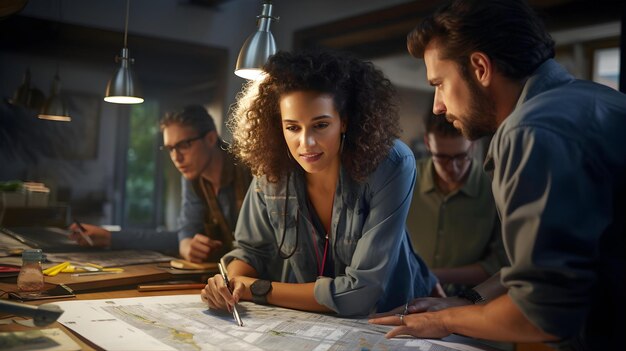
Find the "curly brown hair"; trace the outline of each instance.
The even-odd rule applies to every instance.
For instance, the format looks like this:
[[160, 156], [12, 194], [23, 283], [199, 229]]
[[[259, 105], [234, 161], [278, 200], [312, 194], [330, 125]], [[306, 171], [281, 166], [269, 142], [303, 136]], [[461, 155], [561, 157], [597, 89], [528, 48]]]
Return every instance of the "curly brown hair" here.
[[290, 158], [283, 132], [279, 104], [281, 96], [296, 91], [313, 91], [331, 95], [340, 117], [347, 125], [341, 158], [342, 164], [352, 179], [363, 182], [387, 155], [394, 141], [400, 134], [396, 101], [396, 92], [390, 81], [370, 62], [366, 62], [344, 53], [324, 51], [303, 51], [295, 53], [279, 52], [271, 57], [263, 68], [267, 74], [262, 80], [250, 82], [238, 96], [227, 124], [234, 137], [229, 150], [258, 176], [265, 175], [270, 182], [276, 182], [299, 165]]

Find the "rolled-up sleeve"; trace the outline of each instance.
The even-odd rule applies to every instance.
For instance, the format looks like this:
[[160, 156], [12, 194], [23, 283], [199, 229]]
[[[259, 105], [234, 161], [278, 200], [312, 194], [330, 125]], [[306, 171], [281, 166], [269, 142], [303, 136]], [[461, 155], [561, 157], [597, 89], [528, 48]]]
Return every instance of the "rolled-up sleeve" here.
[[546, 332], [562, 337], [573, 336], [579, 332], [589, 310], [593, 286], [598, 278], [594, 270], [595, 258], [602, 233], [609, 223], [612, 212], [608, 205], [611, 197], [610, 182], [602, 167], [594, 164], [593, 156], [585, 155], [579, 141], [565, 138], [547, 129], [518, 127], [508, 132], [497, 140], [495, 152], [501, 159], [493, 161], [501, 167], [494, 169], [493, 193], [502, 218], [504, 243], [511, 258], [512, 266], [502, 269], [502, 281], [509, 289], [509, 296], [531, 322]]
[[492, 275], [498, 272], [504, 266], [509, 266], [509, 261], [506, 255], [502, 240], [501, 227], [500, 221], [498, 218], [494, 218], [493, 226], [489, 244], [485, 256], [478, 262], [488, 275]]
[[204, 232], [204, 210], [205, 208], [201, 198], [196, 194], [190, 181], [187, 180], [183, 177], [181, 177], [182, 187], [182, 193], [181, 208], [178, 220], [178, 241], [195, 236], [195, 234]]
[[275, 238], [273, 232], [274, 230], [270, 223], [267, 209], [264, 198], [258, 183], [258, 178], [254, 177], [246, 195], [244, 199], [237, 223], [235, 232], [235, 236], [237, 243], [237, 248], [231, 251], [224, 256], [226, 264], [234, 259], [241, 260], [251, 265], [261, 277], [275, 276], [275, 272], [268, 271], [268, 266], [276, 259], [276, 253]]

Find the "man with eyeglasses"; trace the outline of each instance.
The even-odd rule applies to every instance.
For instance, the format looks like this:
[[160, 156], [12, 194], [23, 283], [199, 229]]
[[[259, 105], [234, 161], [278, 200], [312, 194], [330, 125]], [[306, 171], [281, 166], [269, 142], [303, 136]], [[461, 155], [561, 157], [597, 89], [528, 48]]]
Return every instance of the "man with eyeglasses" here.
[[468, 140], [445, 119], [429, 114], [424, 120], [426, 131], [423, 141], [432, 156], [417, 160], [417, 177], [411, 205], [407, 219], [407, 224], [415, 252], [421, 256], [436, 275], [448, 295], [455, 295], [467, 288], [477, 285], [490, 277], [508, 262], [500, 237], [499, 223], [491, 191], [490, 180], [482, 170], [481, 165], [471, 157], [472, 142]]
[[[235, 163], [234, 158], [225, 151], [225, 145], [218, 135], [213, 119], [202, 106], [193, 105], [185, 108], [180, 112], [167, 114], [160, 122], [163, 139], [162, 150], [168, 153], [176, 168], [182, 173], [182, 204], [179, 219], [179, 230], [175, 232], [124, 231], [113, 234], [105, 229], [83, 223], [83, 230], [75, 223], [69, 228], [76, 232], [80, 230], [91, 238], [94, 246], [118, 249], [138, 248], [165, 251], [177, 246], [180, 256], [191, 262], [216, 261], [225, 253], [232, 249], [233, 233], [242, 202], [252, 178], [248, 169]], [[76, 233], [71, 237], [83, 246], [91, 245], [81, 236]]]

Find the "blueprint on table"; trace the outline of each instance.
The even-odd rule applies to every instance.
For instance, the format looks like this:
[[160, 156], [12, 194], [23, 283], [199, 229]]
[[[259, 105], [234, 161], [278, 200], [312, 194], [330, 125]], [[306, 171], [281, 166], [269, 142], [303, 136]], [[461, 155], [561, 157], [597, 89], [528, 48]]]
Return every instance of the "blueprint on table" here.
[[363, 319], [344, 319], [322, 314], [310, 313], [244, 302], [237, 305], [245, 326], [237, 326], [231, 313], [208, 310], [205, 303], [200, 301], [199, 295], [176, 295], [172, 296], [146, 297], [104, 300], [68, 301], [55, 303], [66, 312], [58, 319], [61, 323], [104, 349], [111, 350], [292, 350], [300, 351], [345, 350], [412, 350], [435, 351], [462, 350], [482, 350], [464, 344], [448, 343], [436, 340], [425, 340], [410, 338], [385, 339], [384, 335], [390, 327], [369, 324]]

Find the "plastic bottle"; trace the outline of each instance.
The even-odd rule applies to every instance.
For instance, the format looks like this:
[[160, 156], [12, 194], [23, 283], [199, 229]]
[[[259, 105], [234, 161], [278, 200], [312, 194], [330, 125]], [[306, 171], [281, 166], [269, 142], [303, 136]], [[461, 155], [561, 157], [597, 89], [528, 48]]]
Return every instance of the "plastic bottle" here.
[[42, 271], [41, 263], [43, 258], [43, 254], [41, 249], [28, 249], [23, 251], [22, 256], [22, 266], [17, 279], [17, 286], [20, 294], [27, 296], [36, 296], [40, 295], [44, 287], [44, 277]]

